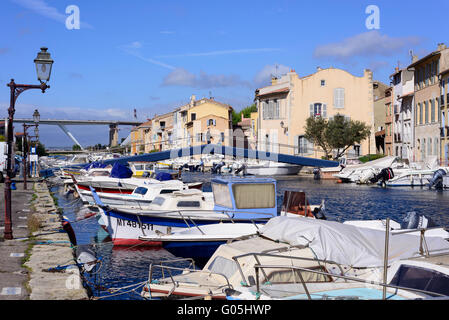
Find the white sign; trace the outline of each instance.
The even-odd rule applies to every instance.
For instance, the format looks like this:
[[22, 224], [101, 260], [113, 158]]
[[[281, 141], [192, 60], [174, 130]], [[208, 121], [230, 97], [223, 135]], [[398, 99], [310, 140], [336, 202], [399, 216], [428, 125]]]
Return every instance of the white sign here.
[[38, 155], [32, 155], [34, 154], [30, 155], [30, 161], [33, 162], [37, 162], [38, 160]]

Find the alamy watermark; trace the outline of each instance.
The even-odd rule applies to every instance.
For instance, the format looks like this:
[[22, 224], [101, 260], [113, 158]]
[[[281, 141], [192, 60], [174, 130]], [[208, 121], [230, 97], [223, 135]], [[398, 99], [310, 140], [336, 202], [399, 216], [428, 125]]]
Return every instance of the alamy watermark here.
[[65, 12], [69, 15], [66, 19], [65, 24], [67, 29], [70, 30], [79, 30], [81, 25], [80, 18], [80, 10], [78, 6], [74, 5], [69, 5], [68, 7], [67, 5]]
[[374, 5], [370, 5], [366, 7], [365, 12], [365, 13], [369, 15], [366, 19], [365, 21], [365, 25], [368, 30], [379, 29], [380, 29], [380, 10], [378, 6]]

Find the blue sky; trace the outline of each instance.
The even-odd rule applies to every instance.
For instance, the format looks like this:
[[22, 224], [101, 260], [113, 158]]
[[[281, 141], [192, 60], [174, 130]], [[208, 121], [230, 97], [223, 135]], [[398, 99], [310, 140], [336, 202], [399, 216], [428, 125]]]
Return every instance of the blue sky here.
[[[139, 121], [169, 111], [189, 100], [190, 95], [195, 94], [198, 98], [212, 96], [238, 110], [252, 103], [255, 89], [266, 84], [271, 73], [288, 71], [292, 67], [301, 77], [315, 72], [317, 66], [342, 68], [356, 75], [361, 75], [366, 67], [374, 70], [374, 79], [389, 83], [388, 77], [399, 63], [403, 67], [410, 63], [409, 50], [421, 57], [435, 49], [438, 43], [447, 41], [447, 22], [448, 2], [428, 0], [424, 10], [409, 1], [220, 1], [162, 1], [140, 0], [116, 1], [83, 0], [2, 0], [0, 14], [0, 83], [5, 84], [0, 91], [0, 117], [6, 117], [9, 100], [9, 89], [6, 85], [12, 77], [19, 83], [37, 83], [33, 60], [41, 46], [47, 46], [55, 61], [50, 82], [51, 88], [44, 94], [37, 90], [28, 91], [18, 98], [15, 117], [31, 117], [33, 110], [38, 107], [42, 118], [81, 119], [132, 119], [135, 107]], [[106, 144], [108, 140], [108, 129], [95, 127], [74, 127], [73, 132], [82, 145]], [[64, 146], [73, 144], [58, 127], [41, 126], [41, 140], [47, 146]], [[380, 8], [380, 30], [367, 30], [365, 23], [368, 16], [364, 11], [369, 4]], [[79, 30], [67, 30], [65, 21], [68, 16], [65, 8], [75, 4], [80, 10], [81, 26]], [[124, 138], [130, 131], [125, 126], [119, 133]]]

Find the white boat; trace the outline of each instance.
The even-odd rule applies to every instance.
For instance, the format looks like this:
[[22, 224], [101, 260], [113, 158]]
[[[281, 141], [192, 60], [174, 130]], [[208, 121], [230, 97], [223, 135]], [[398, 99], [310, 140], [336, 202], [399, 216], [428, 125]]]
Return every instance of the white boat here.
[[339, 173], [333, 174], [335, 178], [342, 180], [342, 182], [365, 183], [376, 174], [382, 169], [392, 167], [393, 163], [397, 162], [398, 158], [393, 156], [389, 156], [371, 161], [361, 164], [353, 164], [343, 167]]
[[263, 161], [265, 162], [251, 163], [247, 163], [245, 170], [247, 174], [265, 176], [291, 175], [297, 175], [303, 166], [289, 164], [285, 163], [281, 163], [270, 161]]
[[[182, 274], [158, 278], [153, 278], [156, 270], [164, 272], [171, 268], [164, 263], [160, 265], [151, 264], [149, 281], [142, 291], [142, 296], [147, 298], [180, 296], [240, 299], [301, 299], [333, 297], [342, 299], [353, 298], [357, 293], [362, 298], [372, 299], [382, 297], [382, 290], [378, 287], [371, 290], [355, 290], [365, 288], [377, 281], [383, 275], [385, 232], [366, 228], [361, 228], [336, 222], [300, 217], [288, 217], [282, 216], [271, 219], [260, 231], [258, 236], [221, 245], [201, 270], [193, 269], [183, 270]], [[395, 234], [390, 241], [387, 264], [391, 266], [397, 261], [422, 257], [418, 249], [422, 244], [422, 237], [414, 235]], [[389, 299], [410, 299], [428, 297], [429, 293], [409, 291], [410, 285], [399, 292], [392, 281], [386, 282], [390, 287], [387, 291]], [[424, 236], [428, 253], [449, 253], [449, 244], [444, 238]], [[356, 280], [353, 284], [346, 283], [348, 278]], [[439, 294], [437, 290], [432, 290], [434, 294]]]
[[[125, 207], [146, 208], [153, 202], [154, 198], [160, 195], [171, 193], [178, 191], [189, 189], [190, 185], [186, 184], [179, 180], [157, 181], [159, 180], [143, 180], [139, 182], [139, 186], [135, 187], [131, 193], [122, 193], [102, 192], [103, 188], [97, 193], [101, 200], [106, 205], [116, 207]], [[89, 190], [81, 189], [77, 183], [75, 186], [76, 190], [84, 204], [95, 205], [95, 201], [90, 188]]]

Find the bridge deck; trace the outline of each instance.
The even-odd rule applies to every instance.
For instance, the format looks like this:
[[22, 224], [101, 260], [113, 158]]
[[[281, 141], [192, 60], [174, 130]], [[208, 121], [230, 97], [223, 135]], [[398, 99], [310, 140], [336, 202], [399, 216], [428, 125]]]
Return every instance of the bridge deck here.
[[224, 146], [211, 144], [164, 151], [140, 155], [104, 160], [103, 163], [108, 164], [112, 164], [116, 162], [123, 164], [134, 161], [147, 161], [152, 162], [202, 154], [220, 154], [235, 157], [264, 160], [268, 160], [276, 162], [285, 163], [296, 165], [316, 167], [336, 167], [340, 164], [335, 161], [326, 160], [289, 155], [285, 154], [273, 153], [262, 151]]

